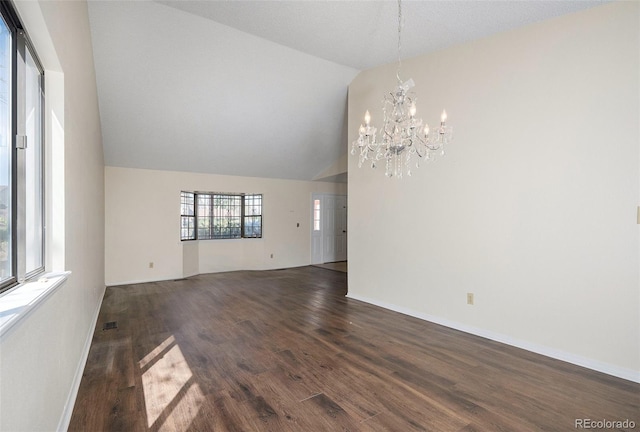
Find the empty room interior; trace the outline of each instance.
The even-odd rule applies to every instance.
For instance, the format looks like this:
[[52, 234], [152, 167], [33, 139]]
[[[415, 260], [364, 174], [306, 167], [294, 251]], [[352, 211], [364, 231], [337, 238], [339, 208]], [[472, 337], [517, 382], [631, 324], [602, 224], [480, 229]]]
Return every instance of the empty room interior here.
[[640, 422], [640, 1], [387, 1], [3, 0], [0, 4], [0, 420], [1, 431], [499, 431], [636, 430]]

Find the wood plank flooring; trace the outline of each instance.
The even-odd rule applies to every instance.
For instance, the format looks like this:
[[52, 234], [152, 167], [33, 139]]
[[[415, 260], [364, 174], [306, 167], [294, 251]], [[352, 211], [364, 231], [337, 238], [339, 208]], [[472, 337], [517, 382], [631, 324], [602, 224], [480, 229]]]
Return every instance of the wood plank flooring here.
[[[112, 287], [107, 289], [70, 424], [69, 431], [279, 431], [306, 432], [341, 431], [575, 431], [575, 419], [610, 420], [632, 420], [640, 428], [640, 385], [345, 298], [346, 274], [312, 266], [276, 271], [224, 273], [198, 276], [183, 280]], [[117, 329], [102, 330], [104, 322], [117, 321]]]

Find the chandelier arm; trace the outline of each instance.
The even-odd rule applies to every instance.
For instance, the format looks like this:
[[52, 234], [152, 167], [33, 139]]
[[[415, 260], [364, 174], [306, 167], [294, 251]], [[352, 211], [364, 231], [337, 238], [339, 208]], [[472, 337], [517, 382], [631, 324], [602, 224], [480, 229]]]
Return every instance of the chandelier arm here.
[[[388, 138], [388, 141], [392, 141], [393, 135], [394, 137], [393, 133], [388, 132], [387, 129], [388, 128], [383, 128], [384, 135]], [[384, 140], [383, 138], [383, 142], [384, 144]]]

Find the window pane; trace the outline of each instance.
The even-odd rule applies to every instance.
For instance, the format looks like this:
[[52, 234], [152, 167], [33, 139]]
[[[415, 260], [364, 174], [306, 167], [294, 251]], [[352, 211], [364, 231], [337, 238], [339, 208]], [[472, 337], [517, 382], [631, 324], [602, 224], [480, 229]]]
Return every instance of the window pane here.
[[262, 211], [261, 212], [261, 207], [262, 195], [245, 195], [245, 216], [257, 215], [261, 215]]
[[313, 230], [315, 231], [319, 231], [320, 229], [320, 201], [321, 200], [318, 199], [314, 200], [313, 223]]
[[194, 193], [188, 192], [181, 192], [181, 214], [184, 216], [194, 216], [195, 207], [194, 204]]
[[195, 217], [183, 216], [181, 218], [181, 240], [191, 240], [195, 239]]
[[236, 238], [241, 237], [241, 224], [242, 196], [238, 195], [231, 195], [213, 194], [213, 224], [215, 228], [213, 238], [221, 239]]
[[212, 196], [209, 194], [197, 194], [198, 212], [197, 222], [198, 226], [198, 239], [209, 239], [213, 238], [213, 234], [212, 230], [213, 226], [212, 221]]
[[245, 237], [262, 237], [262, 216], [251, 216], [245, 218]]
[[11, 193], [12, 137], [11, 118], [12, 114], [11, 75], [11, 34], [5, 23], [0, 18], [0, 283], [12, 277], [12, 248], [11, 239], [12, 225], [11, 205], [12, 197]]
[[26, 125], [27, 147], [25, 151], [26, 197], [25, 207], [26, 227], [26, 272], [30, 273], [43, 267], [43, 197], [42, 156], [42, 84], [41, 74], [30, 51], [26, 49], [26, 110], [25, 117]]

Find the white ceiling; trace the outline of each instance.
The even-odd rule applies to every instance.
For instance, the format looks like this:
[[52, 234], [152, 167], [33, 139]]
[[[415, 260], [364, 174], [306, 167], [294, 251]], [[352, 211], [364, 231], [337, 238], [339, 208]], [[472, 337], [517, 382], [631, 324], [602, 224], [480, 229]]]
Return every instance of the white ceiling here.
[[[113, 1], [91, 0], [89, 6], [106, 164], [116, 166], [306, 180], [313, 179], [347, 152], [346, 123], [347, 86], [360, 70], [397, 61], [397, 3], [393, 1], [159, 1]], [[402, 57], [411, 57], [596, 5], [602, 1], [406, 1], [402, 3], [404, 19]]]
[[[209, 1], [155, 0], [160, 3], [207, 18], [234, 28], [333, 62], [362, 70], [397, 61], [398, 3], [394, 0], [326, 0], [322, 1], [306, 0], [282, 1]], [[402, 50], [403, 57], [412, 57], [535, 22], [573, 12], [598, 4], [603, 1], [568, 0], [536, 1], [437, 0], [405, 1], [401, 4], [403, 17]]]

